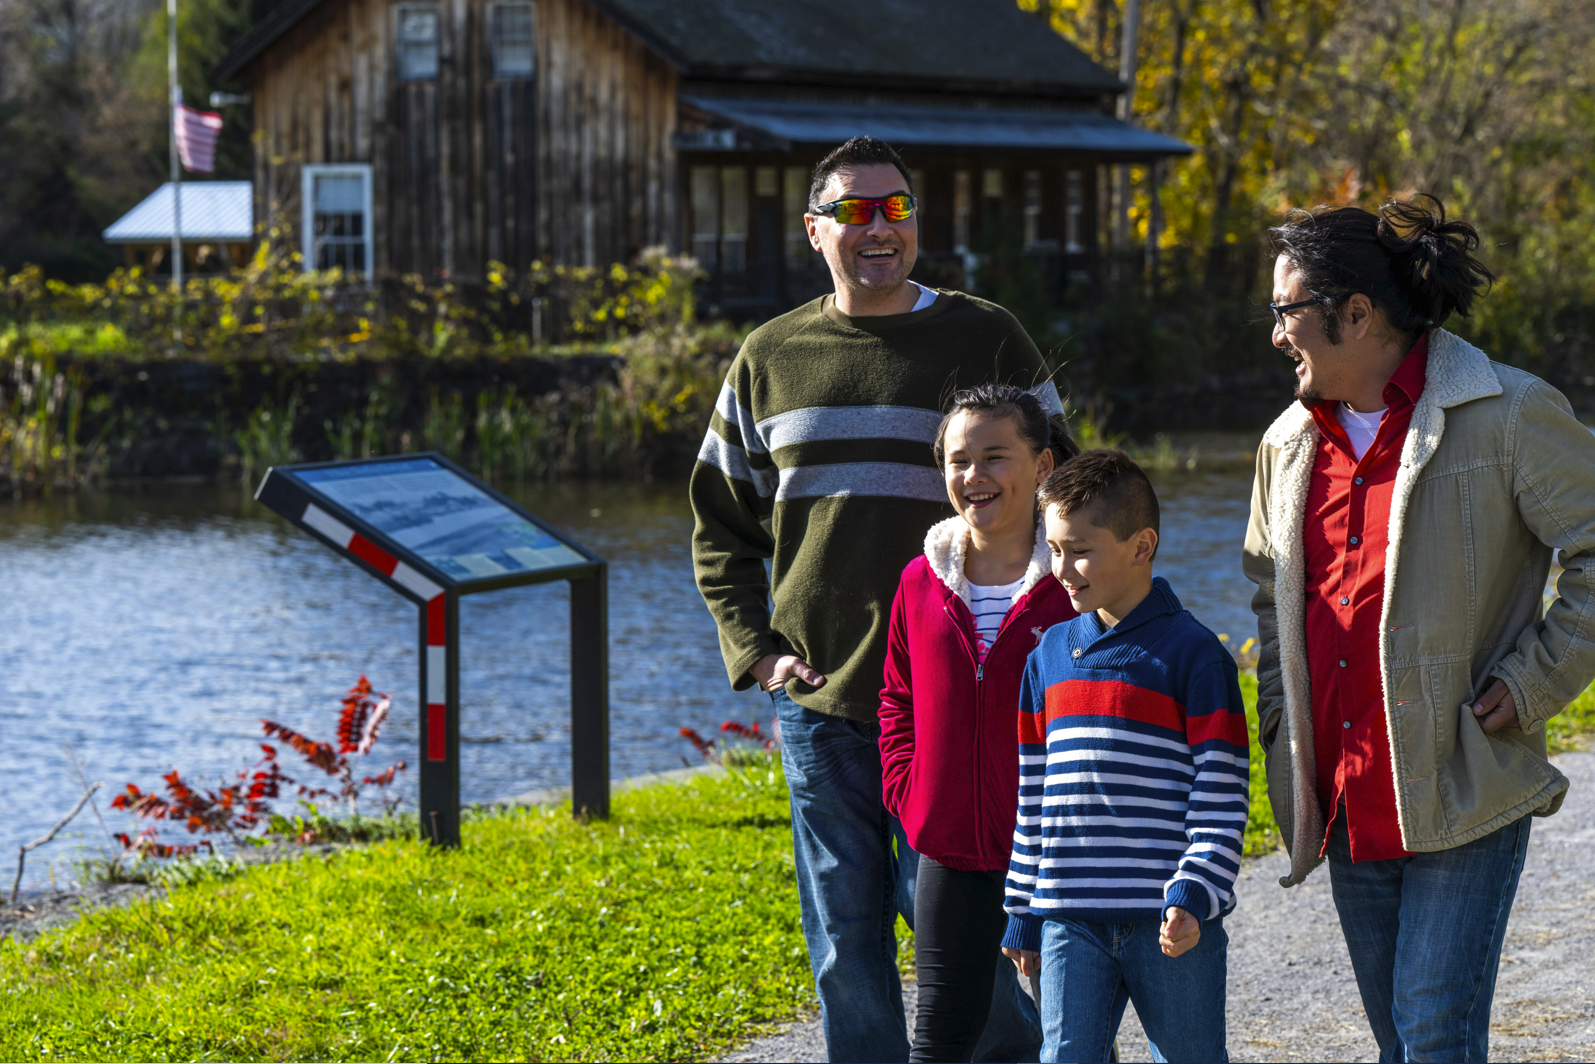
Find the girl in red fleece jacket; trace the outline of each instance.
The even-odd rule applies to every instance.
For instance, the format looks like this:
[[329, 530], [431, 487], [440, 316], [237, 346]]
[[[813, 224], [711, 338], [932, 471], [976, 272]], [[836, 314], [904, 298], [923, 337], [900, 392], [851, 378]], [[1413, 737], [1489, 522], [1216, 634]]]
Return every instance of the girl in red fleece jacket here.
[[1035, 491], [1055, 466], [1078, 452], [1061, 418], [1050, 421], [1035, 396], [1016, 387], [986, 385], [957, 393], [936, 437], [935, 451], [956, 516], [930, 528], [923, 553], [904, 569], [892, 609], [880, 713], [884, 804], [899, 819], [920, 859], [914, 904], [919, 1005], [911, 1061], [968, 1061], [986, 1025], [1006, 922], [1003, 900], [1018, 798], [1017, 728], [1020, 684], [1025, 662], [1046, 629], [1076, 615], [1063, 588], [1050, 575], [1050, 555], [1036, 514]]

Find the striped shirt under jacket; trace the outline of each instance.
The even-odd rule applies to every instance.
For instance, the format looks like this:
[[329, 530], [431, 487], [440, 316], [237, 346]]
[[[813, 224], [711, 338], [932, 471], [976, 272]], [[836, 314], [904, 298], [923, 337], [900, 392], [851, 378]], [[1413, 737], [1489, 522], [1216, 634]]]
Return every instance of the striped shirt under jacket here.
[[1005, 903], [1010, 919], [1005, 947], [1038, 950], [1043, 919], [1050, 916], [1114, 923], [1160, 918], [1165, 906], [1178, 905], [1203, 920], [1232, 911], [1248, 809], [1248, 734], [1235, 663], [1218, 639], [1183, 609], [1165, 579], [1156, 578], [1150, 595], [1114, 628], [1106, 628], [1093, 612], [1049, 629], [1029, 659], [1021, 688], [1019, 807]]

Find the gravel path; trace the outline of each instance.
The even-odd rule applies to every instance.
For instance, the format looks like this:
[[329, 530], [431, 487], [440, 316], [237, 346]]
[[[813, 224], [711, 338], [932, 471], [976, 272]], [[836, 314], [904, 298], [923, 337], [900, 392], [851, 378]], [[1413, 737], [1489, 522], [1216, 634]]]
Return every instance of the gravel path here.
[[[1536, 819], [1503, 953], [1493, 1012], [1490, 1058], [1495, 1061], [1595, 1061], [1595, 890], [1595, 753], [1574, 753], [1554, 759], [1572, 783], [1567, 800], [1556, 817]], [[1320, 868], [1302, 885], [1284, 891], [1276, 885], [1288, 864], [1282, 852], [1252, 861], [1239, 878], [1240, 905], [1229, 921], [1229, 1051], [1234, 1061], [1376, 1061], [1377, 1048], [1366, 1022], [1330, 894], [1327, 870]], [[826, 1060], [817, 1020], [810, 1017], [719, 1059], [740, 1062]], [[1119, 1033], [1124, 1061], [1150, 1061], [1149, 1047], [1131, 1008]], [[916, 988], [905, 986], [905, 1003], [912, 1011]]]

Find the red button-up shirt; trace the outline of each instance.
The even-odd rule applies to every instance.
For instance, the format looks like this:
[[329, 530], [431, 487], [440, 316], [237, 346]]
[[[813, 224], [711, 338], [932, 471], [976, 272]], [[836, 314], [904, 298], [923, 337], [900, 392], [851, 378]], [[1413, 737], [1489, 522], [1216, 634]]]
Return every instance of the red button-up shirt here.
[[1394, 771], [1389, 742], [1379, 655], [1389, 524], [1394, 485], [1413, 408], [1424, 388], [1427, 360], [1427, 335], [1414, 345], [1382, 392], [1387, 407], [1374, 440], [1359, 461], [1330, 401], [1309, 404], [1320, 434], [1305, 513], [1306, 617], [1318, 795], [1329, 825], [1344, 814], [1354, 862], [1405, 856], [1396, 811]]

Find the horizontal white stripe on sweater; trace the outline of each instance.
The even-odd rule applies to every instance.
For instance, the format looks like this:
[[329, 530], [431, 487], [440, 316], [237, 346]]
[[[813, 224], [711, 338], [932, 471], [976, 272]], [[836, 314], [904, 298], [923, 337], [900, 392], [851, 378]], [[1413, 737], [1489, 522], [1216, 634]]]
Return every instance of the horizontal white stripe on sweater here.
[[795, 498], [848, 496], [852, 495], [897, 497], [936, 502], [947, 502], [946, 489], [941, 475], [935, 468], [904, 463], [874, 462], [859, 462], [800, 466], [781, 470], [775, 497], [777, 501]]
[[751, 483], [760, 498], [768, 498], [777, 489], [777, 472], [774, 468], [756, 469], [750, 465], [746, 452], [741, 448], [727, 441], [711, 428], [708, 432], [697, 456], [698, 460], [714, 467], [730, 478]]
[[1108, 794], [1091, 792], [1047, 797], [1048, 802], [1065, 802], [1073, 806], [1094, 805], [1111, 806], [1116, 809], [1137, 808], [1177, 813], [1181, 816], [1185, 816], [1189, 801], [1182, 791], [1177, 797], [1161, 798]]
[[917, 407], [878, 405], [874, 406], [817, 406], [786, 411], [758, 422], [757, 429], [761, 441], [770, 451], [804, 442], [847, 439], [900, 439], [929, 444], [933, 443], [943, 415], [938, 412]]
[[[1055, 854], [1063, 850], [1088, 850], [1100, 848], [1125, 848], [1149, 851], [1167, 850], [1172, 853], [1184, 853], [1188, 844], [1183, 838], [1165, 839], [1110, 835], [1088, 836], [1022, 834], [1016, 829], [1015, 844], [1030, 847], [1042, 847]], [[1014, 860], [1033, 864], [1037, 859], [1015, 852]], [[1051, 822], [1052, 826], [1069, 823], [1068, 818], [1056, 819]], [[1178, 823], [1165, 823], [1161, 826], [1179, 830]]]
[[751, 453], [762, 454], [768, 450], [760, 436], [752, 413], [738, 402], [734, 388], [728, 379], [723, 385], [716, 402], [716, 410], [724, 420], [736, 426], [741, 437], [743, 447]]
[[[1189, 745], [1184, 738], [1145, 734], [1109, 724], [1107, 725], [1055, 726], [1047, 732], [1047, 748], [1056, 750], [1059, 745], [1085, 741], [1099, 741], [1103, 740], [1159, 747], [1179, 752], [1182, 756], [1188, 755]], [[1098, 752], [1106, 756], [1108, 752], [1098, 748]]]
[[1125, 909], [1145, 909], [1146, 899], [1121, 897], [1110, 894], [1102, 894], [1076, 898], [1049, 899], [1045, 897], [1032, 897], [1029, 901], [1029, 912], [1046, 912], [1070, 909], [1094, 909], [1098, 910]]
[[[1049, 770], [1055, 767], [1063, 771], [1049, 771], [1044, 778], [1049, 785], [1058, 779], [1082, 776], [1107, 779], [1114, 778], [1127, 783], [1142, 781], [1143, 777], [1137, 774], [1130, 775], [1105, 771], [1091, 771], [1090, 766], [1100, 764], [1104, 769], [1133, 766], [1176, 772], [1187, 777], [1195, 778], [1196, 770], [1189, 760], [1157, 757], [1118, 751], [1097, 751], [1082, 749], [1054, 751], [1048, 763]], [[1146, 784], [1156, 786], [1163, 781], [1147, 780]]]

